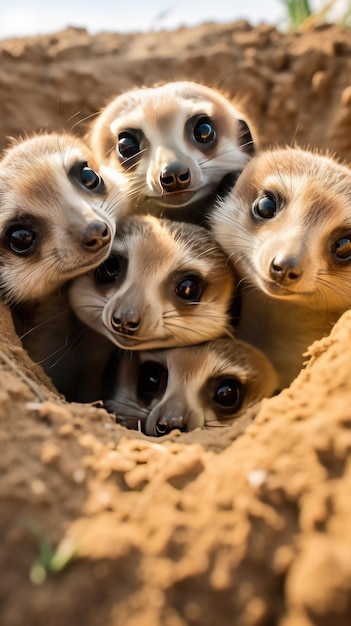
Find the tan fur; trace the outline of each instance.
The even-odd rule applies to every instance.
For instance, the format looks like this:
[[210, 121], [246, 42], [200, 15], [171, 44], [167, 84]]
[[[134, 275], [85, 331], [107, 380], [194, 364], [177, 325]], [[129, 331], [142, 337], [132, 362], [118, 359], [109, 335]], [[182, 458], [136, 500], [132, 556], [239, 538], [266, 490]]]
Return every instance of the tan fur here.
[[[224, 177], [228, 174], [240, 172], [248, 161], [253, 152], [252, 138], [248, 139], [239, 120], [246, 120], [246, 116], [217, 90], [192, 82], [180, 81], [149, 88], [131, 90], [117, 97], [108, 104], [94, 120], [88, 136], [88, 140], [99, 163], [107, 165], [126, 175], [133, 197], [129, 212], [152, 213], [181, 220], [198, 221], [199, 217], [208, 211]], [[161, 172], [175, 162], [181, 163], [189, 170], [191, 179], [188, 187], [170, 191], [161, 184]], [[131, 130], [137, 131], [140, 141], [139, 152], [134, 156], [124, 160], [118, 152], [118, 141], [120, 133]], [[206, 116], [213, 122], [216, 134], [215, 141], [204, 144], [194, 140], [194, 118], [201, 115]]]
[[[115, 230], [115, 219], [127, 202], [122, 178], [119, 186], [108, 178], [108, 171], [100, 190], [90, 190], [80, 184], [70, 172], [75, 163], [91, 162], [91, 152], [82, 141], [70, 134], [37, 134], [14, 144], [8, 148], [0, 162], [0, 287], [3, 298], [12, 305], [43, 298], [69, 279], [97, 265], [108, 255]], [[32, 250], [24, 253], [13, 252], [8, 242], [9, 230], [13, 227], [24, 228], [34, 232], [36, 240]]]
[[[333, 324], [351, 304], [351, 259], [337, 260], [334, 246], [343, 241], [347, 253], [347, 240], [351, 238], [351, 170], [331, 157], [299, 149], [286, 148], [264, 152], [251, 161], [240, 177], [235, 188], [227, 198], [217, 206], [212, 219], [212, 229], [215, 237], [229, 255], [242, 281], [242, 313], [237, 336], [253, 343], [264, 351], [278, 371], [280, 386], [288, 385], [303, 365], [303, 354], [313, 341], [329, 333]], [[257, 199], [268, 195], [276, 199], [277, 211], [273, 217], [265, 219], [255, 216]]]
[[[120, 220], [111, 253], [124, 259], [124, 267], [117, 278], [106, 284], [99, 284], [97, 278], [99, 270], [92, 272], [73, 281], [70, 291], [71, 304], [77, 316], [85, 323], [96, 331], [101, 332], [120, 347], [133, 350], [156, 347], [164, 347], [197, 343], [222, 335], [229, 326], [229, 308], [235, 287], [236, 277], [224, 253], [213, 239], [210, 233], [201, 226], [163, 220], [150, 216], [136, 216]], [[190, 276], [201, 282], [202, 294], [199, 302], [187, 301], [176, 295], [177, 285]], [[117, 330], [113, 323], [116, 318], [125, 322], [140, 322], [136, 332]]]
[[[131, 428], [140, 428], [148, 435], [162, 435], [176, 428], [189, 431], [199, 427], [217, 427], [229, 424], [251, 405], [263, 398], [272, 395], [276, 388], [277, 380], [272, 366], [260, 351], [241, 341], [227, 338], [221, 338], [201, 345], [148, 352], [135, 352], [131, 357], [123, 353], [118, 356], [116, 370], [111, 372], [112, 384], [105, 398], [107, 408], [116, 414], [117, 420]], [[238, 392], [237, 402], [224, 406], [217, 400], [216, 391], [232, 385], [234, 400], [236, 384]], [[147, 383], [147, 378], [151, 363], [151, 377], [156, 380], [159, 373], [159, 385], [152, 384], [150, 392]], [[152, 371], [156, 365], [156, 377]]]

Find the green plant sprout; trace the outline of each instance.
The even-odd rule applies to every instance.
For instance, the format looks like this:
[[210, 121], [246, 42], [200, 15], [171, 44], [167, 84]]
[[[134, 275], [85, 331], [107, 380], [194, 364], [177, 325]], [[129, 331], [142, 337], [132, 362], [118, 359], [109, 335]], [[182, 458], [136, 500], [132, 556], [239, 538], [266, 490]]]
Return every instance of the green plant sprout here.
[[299, 27], [306, 19], [312, 15], [312, 11], [308, 0], [283, 0], [285, 5], [287, 9], [289, 20], [289, 25], [291, 29], [295, 29]]
[[[298, 28], [307, 26], [310, 23], [323, 22], [327, 22], [330, 11], [336, 7], [338, 0], [330, 0], [323, 5], [318, 11], [313, 10], [309, 0], [282, 0], [287, 10], [289, 21], [289, 28], [293, 30]], [[331, 19], [330, 22], [335, 22], [343, 26], [350, 26], [351, 22], [351, 3], [349, 0], [348, 7], [337, 19]]]
[[49, 573], [56, 574], [64, 570], [69, 563], [77, 556], [77, 547], [72, 539], [67, 538], [60, 542], [56, 549], [54, 549], [45, 534], [40, 524], [35, 519], [25, 518], [20, 521], [20, 525], [28, 529], [35, 539], [37, 543], [39, 554], [31, 567], [29, 575], [31, 582], [37, 586], [44, 583]]

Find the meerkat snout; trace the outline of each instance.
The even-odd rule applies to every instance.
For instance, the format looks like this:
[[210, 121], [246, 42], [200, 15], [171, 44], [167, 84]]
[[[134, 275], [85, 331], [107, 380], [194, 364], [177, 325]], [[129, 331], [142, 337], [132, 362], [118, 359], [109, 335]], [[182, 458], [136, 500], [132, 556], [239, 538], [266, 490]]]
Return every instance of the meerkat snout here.
[[275, 256], [270, 264], [269, 271], [270, 277], [276, 282], [282, 285], [287, 286], [294, 283], [297, 283], [303, 275], [303, 268], [298, 258], [291, 256], [284, 256], [283, 254]]
[[118, 333], [128, 335], [132, 335], [136, 333], [140, 327], [141, 323], [141, 318], [139, 312], [134, 310], [127, 309], [120, 309], [113, 312], [111, 318], [111, 325], [113, 330]]
[[154, 415], [154, 426], [150, 430], [149, 434], [153, 434], [159, 437], [168, 434], [173, 430], [179, 430], [184, 431], [186, 428], [187, 419], [186, 418], [186, 406], [175, 401], [173, 406], [168, 407], [164, 412], [162, 404], [159, 408], [158, 415]]
[[82, 242], [84, 246], [87, 250], [92, 252], [96, 252], [106, 246], [111, 242], [112, 234], [109, 225], [105, 221], [99, 220], [94, 220], [87, 226], [85, 230], [82, 234]]
[[167, 192], [173, 192], [185, 190], [189, 187], [191, 180], [191, 172], [189, 168], [180, 161], [175, 161], [166, 165], [162, 170], [160, 174], [160, 183], [162, 188]]

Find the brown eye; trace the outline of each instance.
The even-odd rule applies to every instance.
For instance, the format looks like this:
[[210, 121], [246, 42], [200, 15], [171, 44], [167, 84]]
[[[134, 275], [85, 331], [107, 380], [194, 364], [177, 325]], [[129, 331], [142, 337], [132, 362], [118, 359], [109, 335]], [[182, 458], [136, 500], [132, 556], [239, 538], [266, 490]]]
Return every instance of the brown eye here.
[[201, 280], [197, 277], [186, 277], [176, 286], [175, 291], [176, 295], [183, 300], [190, 302], [199, 302], [201, 298], [203, 291], [203, 286]]
[[254, 217], [264, 219], [264, 220], [268, 219], [272, 219], [276, 215], [277, 211], [277, 203], [275, 197], [271, 194], [267, 194], [255, 200], [252, 206], [252, 213]]
[[36, 238], [36, 234], [33, 230], [19, 226], [13, 226], [7, 230], [5, 237], [8, 246], [14, 253], [19, 255], [29, 253], [33, 251], [35, 246]]
[[342, 237], [333, 244], [332, 248], [332, 252], [337, 259], [338, 260], [343, 262], [351, 260], [351, 237]]
[[240, 408], [242, 401], [242, 385], [237, 379], [233, 378], [226, 378], [219, 382], [214, 394], [213, 398], [216, 404], [225, 409], [230, 409], [234, 412]]
[[137, 393], [139, 397], [150, 398], [159, 392], [165, 389], [167, 381], [167, 371], [160, 363], [148, 361], [139, 366]]
[[194, 137], [197, 143], [205, 144], [209, 144], [213, 142], [216, 138], [216, 132], [212, 121], [210, 117], [206, 116], [201, 116], [198, 120], [194, 128]]
[[117, 149], [119, 156], [123, 159], [128, 159], [134, 156], [140, 152], [140, 143], [139, 138], [135, 132], [129, 131], [124, 131], [119, 134], [118, 138]]

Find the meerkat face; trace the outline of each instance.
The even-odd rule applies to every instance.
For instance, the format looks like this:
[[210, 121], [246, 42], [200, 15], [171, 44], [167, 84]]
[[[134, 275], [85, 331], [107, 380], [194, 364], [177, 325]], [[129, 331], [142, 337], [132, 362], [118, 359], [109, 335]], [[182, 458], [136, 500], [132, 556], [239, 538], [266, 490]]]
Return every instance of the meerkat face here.
[[105, 404], [107, 409], [116, 414], [118, 421], [130, 428], [138, 429], [138, 421], [145, 435], [162, 436], [174, 429], [189, 431], [199, 427], [216, 427], [230, 424], [235, 419], [247, 408], [264, 397], [271, 396], [276, 388], [276, 375], [272, 367], [262, 353], [248, 344], [234, 339], [221, 338], [201, 345], [148, 352], [136, 352], [129, 358], [128, 354], [120, 354], [115, 362], [116, 369], [112, 374], [112, 386], [106, 396]]
[[252, 160], [240, 177], [235, 188], [228, 197], [218, 204], [211, 219], [211, 227], [215, 237], [230, 256], [241, 278], [257, 287], [271, 297], [291, 299], [327, 309], [349, 308], [351, 301], [351, 170], [328, 157], [297, 149], [285, 149], [262, 153]]
[[175, 209], [193, 204], [213, 194], [219, 193], [223, 180], [231, 177], [231, 184], [253, 154], [254, 148], [250, 129], [240, 112], [220, 93], [210, 88], [191, 82], [176, 82], [153, 88], [132, 90], [116, 98], [102, 112], [92, 126], [90, 137], [91, 147], [99, 162], [115, 168], [127, 176], [140, 204], [147, 209], [138, 212], [154, 212], [165, 207]]
[[201, 226], [163, 220], [150, 216], [134, 216], [121, 221], [108, 259], [94, 271], [74, 281], [70, 289], [70, 302], [77, 316], [90, 327], [106, 336], [119, 347], [131, 350], [198, 343], [222, 335], [229, 325], [229, 309], [236, 283], [236, 278], [224, 252], [215, 242], [211, 234]]
[[81, 141], [70, 135], [42, 134], [17, 143], [8, 149], [0, 163], [0, 291], [5, 300], [11, 305], [43, 298], [65, 281], [96, 266], [108, 256], [115, 231], [115, 216], [121, 210], [126, 200], [115, 182], [105, 182], [94, 163], [89, 151]]

